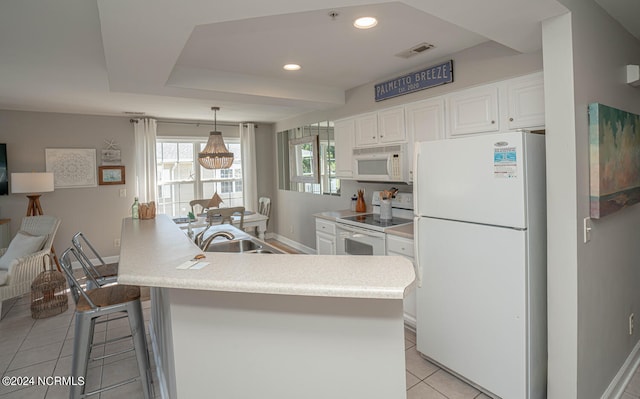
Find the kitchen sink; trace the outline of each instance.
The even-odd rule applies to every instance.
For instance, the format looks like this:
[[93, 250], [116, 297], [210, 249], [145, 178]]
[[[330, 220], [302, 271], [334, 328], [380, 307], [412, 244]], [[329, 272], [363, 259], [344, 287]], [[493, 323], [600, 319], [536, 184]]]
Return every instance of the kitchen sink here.
[[282, 253], [282, 252], [268, 245], [257, 240], [252, 239], [237, 239], [233, 240], [212, 242], [205, 251], [210, 252], [244, 253], [265, 254]]

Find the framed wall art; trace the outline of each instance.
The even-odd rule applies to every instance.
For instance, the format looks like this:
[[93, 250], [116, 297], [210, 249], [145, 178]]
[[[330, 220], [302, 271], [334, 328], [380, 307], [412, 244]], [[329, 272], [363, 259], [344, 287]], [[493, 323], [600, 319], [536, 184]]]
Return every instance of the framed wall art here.
[[45, 153], [46, 171], [54, 173], [54, 189], [64, 188], [97, 187], [96, 168], [96, 149], [79, 149], [75, 148], [69, 149], [56, 149], [46, 148]]
[[101, 165], [121, 165], [121, 151], [117, 149], [102, 149], [101, 152]]
[[590, 217], [595, 218], [601, 218], [636, 203], [640, 202], [640, 116], [598, 103], [591, 103], [589, 107], [590, 180]]
[[99, 185], [112, 185], [125, 184], [125, 166], [113, 166], [100, 166], [98, 169]]

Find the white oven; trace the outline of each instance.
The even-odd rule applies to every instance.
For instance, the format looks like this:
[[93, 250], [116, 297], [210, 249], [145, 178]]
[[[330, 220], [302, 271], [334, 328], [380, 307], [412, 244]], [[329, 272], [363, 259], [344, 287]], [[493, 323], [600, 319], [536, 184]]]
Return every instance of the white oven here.
[[337, 239], [336, 254], [341, 255], [385, 255], [386, 241], [386, 237], [385, 233], [344, 224], [338, 222], [336, 225], [336, 235]]

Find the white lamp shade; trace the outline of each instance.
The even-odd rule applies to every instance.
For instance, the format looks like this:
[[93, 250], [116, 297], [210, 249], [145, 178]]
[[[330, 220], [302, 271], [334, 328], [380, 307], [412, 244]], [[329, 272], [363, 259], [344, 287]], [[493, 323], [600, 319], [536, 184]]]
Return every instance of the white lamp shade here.
[[54, 174], [45, 172], [37, 173], [11, 173], [11, 193], [37, 193], [50, 192], [54, 191]]

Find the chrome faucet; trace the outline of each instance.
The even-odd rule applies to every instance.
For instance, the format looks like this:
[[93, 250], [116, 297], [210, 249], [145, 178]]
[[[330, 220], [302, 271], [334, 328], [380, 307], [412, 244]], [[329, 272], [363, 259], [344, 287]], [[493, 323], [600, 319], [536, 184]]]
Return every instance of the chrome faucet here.
[[215, 238], [220, 237], [224, 237], [228, 240], [232, 240], [236, 237], [230, 232], [224, 231], [220, 231], [214, 233], [205, 239], [199, 246], [205, 252], [209, 245]]
[[211, 226], [211, 224], [209, 224], [205, 229], [197, 234], [196, 235], [194, 239], [194, 243], [199, 247], [201, 247], [203, 237], [205, 233]]

